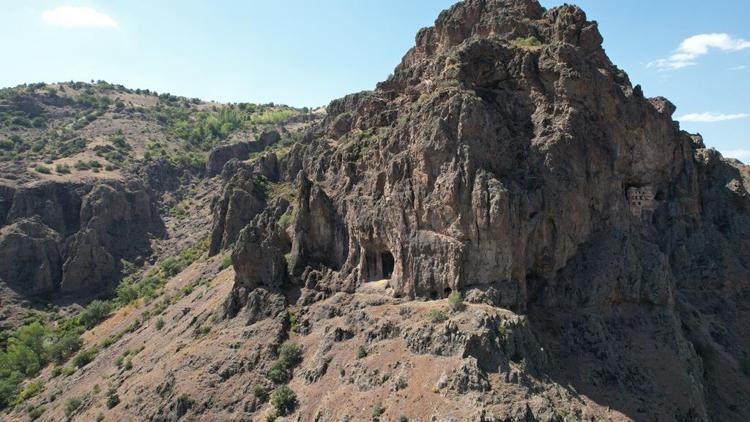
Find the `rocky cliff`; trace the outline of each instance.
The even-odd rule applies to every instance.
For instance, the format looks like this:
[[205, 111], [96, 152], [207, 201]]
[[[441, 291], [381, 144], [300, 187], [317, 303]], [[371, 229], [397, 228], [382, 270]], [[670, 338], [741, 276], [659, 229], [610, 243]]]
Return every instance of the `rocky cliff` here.
[[540, 374], [638, 418], [739, 420], [750, 412], [741, 398], [750, 387], [740, 368], [749, 356], [741, 321], [747, 320], [749, 203], [743, 166], [705, 148], [700, 138], [684, 132], [671, 117], [675, 107], [664, 98], [648, 98], [606, 57], [598, 27], [573, 5], [547, 10], [530, 0], [467, 0], [442, 13], [433, 27], [423, 30], [392, 76], [373, 91], [351, 95], [330, 104], [327, 117], [281, 160], [282, 180], [294, 181], [298, 192], [290, 228], [269, 217], [285, 214], [276, 205], [241, 215], [258, 215], [239, 237], [232, 259], [238, 272], [231, 310], [257, 287], [297, 286], [308, 301], [337, 292], [354, 292], [371, 282], [387, 280], [387, 294], [412, 299], [438, 299], [460, 290], [472, 300], [525, 313], [545, 352], [543, 362], [529, 362]]
[[163, 232], [163, 224], [151, 197], [139, 182], [125, 182], [111, 181], [98, 183], [64, 183], [50, 182], [13, 189], [7, 187], [9, 208], [5, 216], [6, 224], [0, 231], [0, 255], [3, 263], [0, 267], [0, 278], [10, 287], [26, 295], [50, 295], [56, 292], [69, 293], [83, 293], [98, 292], [101, 296], [111, 290], [118, 279], [122, 260], [142, 262], [149, 252], [151, 236], [160, 236]]

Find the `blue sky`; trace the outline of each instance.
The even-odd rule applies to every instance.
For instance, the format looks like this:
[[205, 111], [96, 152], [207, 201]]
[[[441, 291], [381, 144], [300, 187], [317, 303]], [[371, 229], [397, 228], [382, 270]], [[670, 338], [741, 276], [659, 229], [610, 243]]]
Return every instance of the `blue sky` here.
[[[417, 29], [432, 24], [438, 13], [456, 0], [391, 0], [363, 1], [341, 0], [213, 1], [181, 0], [0, 0], [0, 37], [3, 41], [3, 62], [0, 68], [0, 87], [28, 82], [102, 79], [132, 87], [220, 101], [276, 102], [299, 106], [317, 106], [348, 93], [371, 88], [390, 73], [413, 42]], [[750, 161], [750, 14], [749, 0], [710, 2], [703, 0], [572, 0], [587, 11], [589, 18], [599, 21], [607, 52], [613, 61], [628, 72], [634, 84], [641, 84], [647, 96], [665, 95], [676, 104], [683, 129], [704, 134], [707, 144], [729, 155]], [[545, 7], [561, 4], [561, 0], [541, 0]]]

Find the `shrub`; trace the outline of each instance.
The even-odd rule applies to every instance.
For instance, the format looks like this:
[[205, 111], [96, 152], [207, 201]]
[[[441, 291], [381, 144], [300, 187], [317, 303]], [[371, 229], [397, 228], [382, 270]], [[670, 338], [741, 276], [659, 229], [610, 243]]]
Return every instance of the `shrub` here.
[[69, 165], [65, 164], [57, 164], [55, 168], [56, 173], [61, 174], [68, 174], [71, 172], [70, 167]]
[[90, 170], [91, 168], [89, 163], [79, 160], [74, 164], [75, 169], [80, 170], [78, 171]]
[[45, 411], [44, 407], [42, 406], [29, 406], [27, 409], [27, 413], [29, 417], [29, 419], [33, 421], [39, 419]]
[[465, 306], [463, 302], [463, 295], [459, 292], [454, 292], [449, 295], [448, 300], [449, 305], [453, 311], [459, 311], [463, 310]]
[[275, 422], [278, 418], [278, 414], [275, 410], [271, 410], [266, 414], [265, 421], [266, 422]]
[[66, 332], [57, 338], [57, 340], [48, 347], [49, 358], [59, 364], [63, 363], [67, 358], [80, 349], [81, 345], [81, 340], [79, 334], [76, 332]]
[[368, 353], [365, 347], [361, 345], [357, 347], [356, 355], [357, 359], [361, 359], [367, 357]]
[[106, 404], [108, 409], [111, 409], [115, 407], [120, 403], [120, 399], [119, 396], [116, 391], [117, 390], [112, 387], [108, 388]]
[[442, 322], [448, 319], [444, 312], [439, 309], [433, 309], [428, 312], [428, 317], [431, 321], [436, 323], [441, 322]]
[[82, 398], [75, 396], [66, 400], [64, 407], [65, 416], [69, 417], [75, 413], [81, 406], [83, 402]]
[[155, 326], [156, 330], [160, 330], [164, 327], [165, 323], [163, 319], [161, 317], [157, 319]]
[[383, 406], [381, 402], [377, 402], [374, 406], [372, 412], [373, 419], [374, 418], [378, 418], [383, 415], [385, 411], [385, 407]]
[[268, 395], [267, 391], [263, 387], [259, 385], [255, 385], [253, 389], [253, 393], [256, 398], [261, 402], [266, 402], [268, 399]]
[[175, 411], [177, 415], [178, 419], [185, 415], [190, 408], [194, 405], [194, 401], [191, 397], [186, 394], [181, 394], [177, 399], [175, 406]]
[[51, 170], [50, 168], [43, 165], [39, 165], [34, 169], [38, 172], [44, 174], [51, 174]]
[[287, 367], [292, 368], [297, 366], [302, 360], [302, 353], [300, 348], [297, 344], [290, 342], [286, 342], [279, 348], [279, 359], [285, 361]]
[[9, 374], [0, 376], [0, 409], [7, 407], [17, 396], [23, 376], [20, 372], [10, 372]]
[[519, 47], [526, 48], [533, 48], [542, 46], [542, 42], [534, 36], [527, 37], [521, 37], [514, 39], [511, 43]]
[[286, 381], [288, 376], [288, 370], [285, 366], [281, 361], [277, 360], [271, 366], [267, 374], [268, 378], [272, 381], [276, 383], [281, 383]]
[[409, 422], [408, 416], [407, 418], [405, 415], [401, 415], [399, 418], [399, 422]]
[[21, 403], [25, 401], [30, 398], [35, 396], [42, 392], [44, 388], [44, 383], [40, 380], [36, 380], [38, 381], [33, 381], [28, 384], [19, 394], [16, 400], [16, 403]]
[[221, 269], [224, 270], [228, 268], [232, 265], [232, 262], [231, 255], [228, 255], [224, 257], [222, 261]]
[[128, 283], [121, 283], [116, 290], [117, 300], [120, 305], [126, 305], [131, 303], [135, 301], [139, 296], [138, 292], [132, 284]]
[[92, 348], [81, 352], [77, 354], [74, 358], [72, 363], [77, 367], [81, 368], [85, 366], [89, 363], [93, 361], [99, 351], [94, 347]]
[[95, 300], [88, 305], [81, 313], [79, 316], [79, 321], [88, 329], [90, 329], [97, 325], [108, 317], [112, 310], [112, 305], [108, 302], [99, 300]]
[[279, 415], [285, 416], [293, 411], [297, 403], [296, 395], [288, 386], [284, 385], [277, 388], [271, 395], [270, 402]]

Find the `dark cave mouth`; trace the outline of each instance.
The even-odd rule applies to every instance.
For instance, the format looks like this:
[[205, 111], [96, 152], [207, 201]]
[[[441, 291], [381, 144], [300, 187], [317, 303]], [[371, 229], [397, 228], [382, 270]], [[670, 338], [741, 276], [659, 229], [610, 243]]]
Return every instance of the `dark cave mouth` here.
[[366, 252], [365, 263], [366, 278], [368, 282], [377, 281], [391, 278], [395, 268], [395, 259], [392, 253], [387, 250], [369, 250]]

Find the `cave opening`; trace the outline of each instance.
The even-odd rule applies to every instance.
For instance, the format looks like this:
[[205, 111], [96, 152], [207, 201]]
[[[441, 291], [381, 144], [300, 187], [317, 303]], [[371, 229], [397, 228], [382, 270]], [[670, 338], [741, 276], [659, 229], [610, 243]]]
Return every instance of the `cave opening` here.
[[395, 262], [393, 255], [389, 252], [381, 252], [382, 274], [384, 279], [390, 279], [393, 273]]
[[368, 250], [366, 254], [365, 265], [366, 277], [367, 281], [377, 281], [391, 278], [395, 268], [395, 261], [394, 257], [389, 251], [378, 248], [374, 250]]

